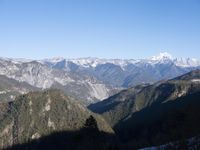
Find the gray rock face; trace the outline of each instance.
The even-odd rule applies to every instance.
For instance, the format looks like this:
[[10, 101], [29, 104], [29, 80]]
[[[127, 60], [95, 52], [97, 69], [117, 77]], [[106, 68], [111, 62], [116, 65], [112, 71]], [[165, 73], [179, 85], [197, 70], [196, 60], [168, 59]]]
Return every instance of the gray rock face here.
[[33, 61], [29, 60], [25, 61], [12, 59], [0, 59], [0, 75], [3, 75], [9, 78], [16, 80], [20, 82], [26, 82], [31, 85], [38, 88], [42, 89], [55, 88], [63, 89], [66, 93], [77, 98], [81, 100], [86, 104], [95, 102], [95, 101], [104, 99], [110, 96], [114, 91], [115, 93], [115, 88], [104, 83], [94, 77], [89, 76], [87, 75], [70, 72], [63, 70], [58, 67], [59, 68], [53, 68], [45, 64], [43, 64], [37, 61]]

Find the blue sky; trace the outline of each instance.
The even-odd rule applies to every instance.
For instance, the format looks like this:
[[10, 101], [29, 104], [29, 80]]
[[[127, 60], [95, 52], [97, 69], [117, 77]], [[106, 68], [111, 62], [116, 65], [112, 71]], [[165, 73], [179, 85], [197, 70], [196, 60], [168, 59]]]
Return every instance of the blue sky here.
[[50, 57], [63, 57], [67, 58], [86, 57], [115, 58], [143, 58], [158, 54], [160, 52], [166, 51], [177, 57], [193, 57], [200, 58], [200, 0], [0, 0], [0, 56], [4, 57], [33, 58], [38, 59]]

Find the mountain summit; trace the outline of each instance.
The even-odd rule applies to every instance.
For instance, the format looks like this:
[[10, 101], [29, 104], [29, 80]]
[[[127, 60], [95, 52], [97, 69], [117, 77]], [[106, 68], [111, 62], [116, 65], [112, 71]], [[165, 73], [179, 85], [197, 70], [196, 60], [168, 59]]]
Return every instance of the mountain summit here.
[[151, 59], [152, 60], [163, 60], [168, 59], [172, 60], [173, 59], [172, 55], [167, 52], [164, 52], [160, 53], [160, 54], [156, 56], [152, 56]]

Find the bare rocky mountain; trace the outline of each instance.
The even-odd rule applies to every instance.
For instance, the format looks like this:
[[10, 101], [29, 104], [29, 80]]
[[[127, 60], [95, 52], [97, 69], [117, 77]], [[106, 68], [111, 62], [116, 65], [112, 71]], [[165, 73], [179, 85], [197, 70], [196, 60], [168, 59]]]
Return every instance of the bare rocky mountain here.
[[81, 100], [84, 104], [92, 103], [96, 101], [104, 99], [108, 97], [117, 91], [119, 91], [117, 89], [102, 82], [94, 77], [82, 74], [77, 74], [63, 70], [49, 67], [49, 66], [41, 63], [37, 61], [16, 59], [6, 59], [2, 58], [1, 60], [0, 58], [0, 75], [3, 75], [9, 78], [16, 80], [20, 82], [26, 82], [29, 84], [38, 88], [44, 89], [53, 88], [58, 88], [63, 90], [69, 95], [76, 97], [76, 98]]
[[164, 80], [168, 79], [173, 78], [186, 73], [192, 70], [200, 68], [200, 61], [193, 59], [182, 59], [173, 58], [170, 54], [166, 53], [162, 53], [158, 56], [154, 56], [148, 59], [131, 59], [127, 60], [117, 59], [109, 59], [87, 58], [69, 59], [59, 58], [39, 60], [14, 59], [4, 58], [0, 58], [0, 75], [3, 75], [21, 82], [26, 82], [31, 85], [41, 89], [56, 88], [61, 89], [69, 95], [73, 96], [82, 101], [85, 105], [92, 103], [105, 99], [123, 89], [135, 86], [141, 84], [151, 84], [156, 82], [160, 80]]

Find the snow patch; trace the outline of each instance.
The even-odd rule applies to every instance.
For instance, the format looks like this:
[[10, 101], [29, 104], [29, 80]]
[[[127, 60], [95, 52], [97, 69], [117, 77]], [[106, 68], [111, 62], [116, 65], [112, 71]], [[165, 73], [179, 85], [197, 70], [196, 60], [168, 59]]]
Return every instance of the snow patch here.
[[33, 110], [32, 109], [32, 101], [29, 101], [30, 110], [30, 114], [32, 114]]
[[0, 94], [6, 94], [8, 92], [6, 91], [0, 91]]
[[13, 91], [9, 90], [2, 90], [4, 91], [0, 91], [0, 94], [6, 94]]
[[180, 97], [184, 96], [187, 92], [187, 90], [181, 90], [183, 91], [179, 92], [177, 96]]
[[39, 139], [40, 138], [40, 134], [36, 132], [36, 133], [31, 136], [31, 139]]
[[48, 98], [47, 103], [45, 105], [45, 111], [50, 111], [51, 107], [50, 104], [51, 106], [51, 100], [52, 99]]
[[13, 100], [15, 99], [15, 96], [14, 95], [10, 95], [10, 99]]
[[195, 82], [200, 83], [200, 79], [192, 79], [191, 82]]
[[175, 59], [174, 62], [176, 65], [177, 66], [185, 68], [186, 67], [195, 67], [200, 66], [200, 61], [194, 58], [181, 58], [179, 59]]
[[55, 125], [54, 122], [53, 123], [49, 117], [48, 119], [48, 127], [51, 128], [55, 129]]

